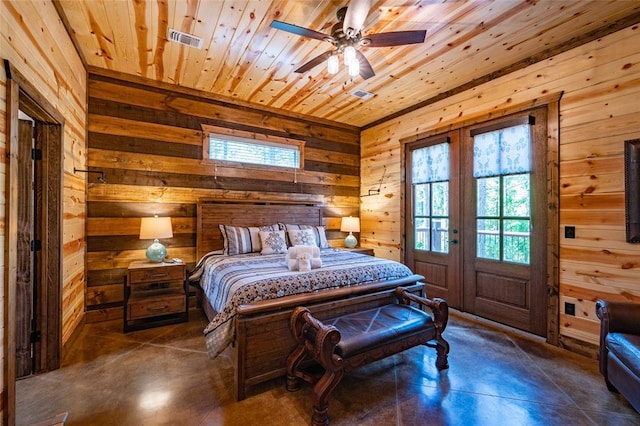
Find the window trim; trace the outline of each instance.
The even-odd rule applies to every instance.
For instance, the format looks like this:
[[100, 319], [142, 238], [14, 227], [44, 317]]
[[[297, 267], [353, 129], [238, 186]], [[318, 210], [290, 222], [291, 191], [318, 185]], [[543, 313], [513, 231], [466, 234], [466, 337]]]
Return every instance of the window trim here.
[[[202, 162], [214, 165], [221, 165], [229, 167], [259, 169], [276, 170], [297, 170], [302, 171], [304, 168], [304, 155], [305, 141], [301, 140], [281, 137], [264, 133], [258, 133], [202, 124], [203, 137], [202, 138]], [[218, 136], [229, 140], [242, 142], [253, 143], [258, 145], [293, 148], [297, 148], [299, 153], [299, 167], [287, 167], [223, 160], [213, 159], [209, 157], [209, 145], [211, 135]]]

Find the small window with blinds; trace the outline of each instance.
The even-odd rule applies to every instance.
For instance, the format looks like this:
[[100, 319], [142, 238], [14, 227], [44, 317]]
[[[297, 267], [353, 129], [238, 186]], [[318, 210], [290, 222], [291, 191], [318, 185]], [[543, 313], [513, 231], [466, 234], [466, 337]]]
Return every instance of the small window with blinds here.
[[214, 134], [210, 134], [209, 139], [209, 159], [214, 160], [225, 161], [266, 166], [290, 168], [300, 168], [300, 147], [298, 146], [269, 143], [256, 140], [249, 140], [221, 135]]
[[293, 169], [300, 169], [303, 161], [302, 156], [304, 142], [266, 135], [249, 134], [245, 135], [232, 135], [214, 131], [209, 131], [204, 146], [204, 158], [212, 161], [219, 162], [237, 163], [247, 165]]

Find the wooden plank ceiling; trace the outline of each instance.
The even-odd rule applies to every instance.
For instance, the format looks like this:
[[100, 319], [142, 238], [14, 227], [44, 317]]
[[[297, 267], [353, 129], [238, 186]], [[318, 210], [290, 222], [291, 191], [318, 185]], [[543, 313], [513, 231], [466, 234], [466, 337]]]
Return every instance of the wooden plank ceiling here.
[[[268, 0], [54, 0], [65, 24], [89, 69], [100, 68], [174, 84], [237, 100], [362, 127], [369, 125], [420, 103], [424, 103], [476, 81], [490, 78], [505, 70], [544, 58], [640, 20], [640, 1], [634, 0], [421, 0], [374, 0], [363, 33], [426, 29], [425, 43], [398, 47], [360, 48], [377, 74], [370, 79], [350, 78], [343, 66], [337, 75], [328, 74], [325, 62], [302, 74], [293, 72], [301, 65], [333, 47], [329, 43], [270, 28], [270, 23], [275, 19], [329, 34], [339, 8], [348, 4], [345, 0], [318, 1]], [[203, 38], [202, 50], [168, 41], [167, 32], [171, 28]], [[374, 98], [363, 100], [351, 94], [358, 89], [373, 93]]]

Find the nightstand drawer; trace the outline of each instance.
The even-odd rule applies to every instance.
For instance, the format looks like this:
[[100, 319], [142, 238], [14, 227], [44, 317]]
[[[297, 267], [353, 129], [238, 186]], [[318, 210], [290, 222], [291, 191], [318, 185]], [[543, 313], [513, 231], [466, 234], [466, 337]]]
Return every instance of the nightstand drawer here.
[[139, 296], [148, 293], [149, 295], [153, 295], [153, 293], [172, 291], [179, 291], [183, 288], [184, 284], [183, 280], [166, 281], [162, 281], [154, 282], [143, 282], [133, 283], [130, 285], [131, 289], [131, 296]]
[[184, 268], [177, 268], [172, 265], [170, 266], [161, 266], [150, 268], [137, 269], [129, 272], [130, 280], [129, 285], [133, 284], [177, 280], [184, 280]]
[[152, 317], [175, 313], [180, 313], [185, 311], [186, 298], [184, 294], [177, 294], [173, 295], [169, 295], [153, 298], [146, 298], [143, 300], [130, 299], [127, 308], [129, 312], [128, 316], [130, 320]]

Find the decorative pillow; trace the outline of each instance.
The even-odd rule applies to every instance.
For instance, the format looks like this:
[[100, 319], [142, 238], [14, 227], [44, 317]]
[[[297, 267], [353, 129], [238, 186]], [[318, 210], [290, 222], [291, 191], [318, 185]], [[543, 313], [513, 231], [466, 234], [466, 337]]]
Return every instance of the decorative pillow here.
[[279, 228], [277, 224], [257, 227], [239, 227], [219, 224], [219, 226], [223, 237], [224, 247], [223, 253], [229, 255], [234, 255], [261, 251], [262, 247], [259, 235], [259, 231], [277, 231]]
[[[310, 230], [314, 233], [315, 245], [321, 248], [328, 248], [329, 246], [326, 236], [326, 230], [325, 226], [298, 225], [296, 224], [286, 224], [280, 223], [280, 228], [287, 231], [292, 230]], [[296, 245], [293, 243], [289, 240], [289, 245]]]
[[317, 246], [317, 242], [314, 233], [311, 229], [303, 229], [299, 230], [288, 230], [287, 234], [291, 246], [301, 245], [310, 246]]
[[285, 232], [281, 230], [276, 231], [260, 231], [259, 234], [262, 247], [261, 254], [268, 254], [287, 253], [287, 249], [285, 239]]

